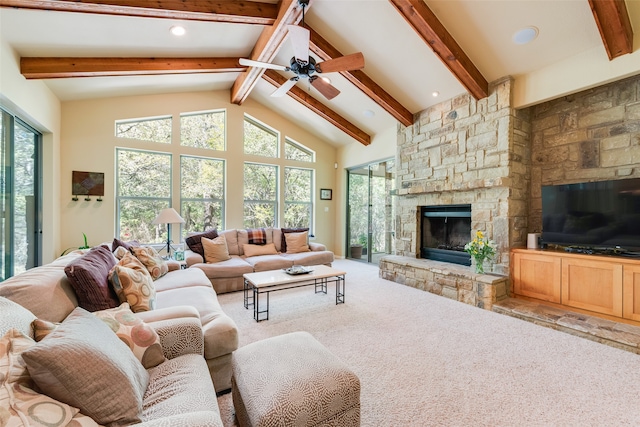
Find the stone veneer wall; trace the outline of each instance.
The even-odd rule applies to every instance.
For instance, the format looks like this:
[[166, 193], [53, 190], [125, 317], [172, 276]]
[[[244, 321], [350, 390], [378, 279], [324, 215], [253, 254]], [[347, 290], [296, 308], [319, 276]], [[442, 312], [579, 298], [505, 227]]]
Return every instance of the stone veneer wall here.
[[498, 254], [493, 272], [509, 275], [509, 249], [513, 246], [525, 245], [526, 240], [529, 196], [530, 156], [529, 144], [530, 130], [528, 110], [516, 111], [512, 106], [512, 78], [504, 78], [491, 84], [489, 97], [477, 101], [468, 94], [464, 94], [418, 113], [413, 125], [408, 127], [399, 126], [397, 156], [398, 167], [396, 177], [398, 184], [396, 203], [396, 255], [416, 258], [419, 254], [419, 205], [472, 204], [472, 235], [479, 229], [498, 244]]
[[531, 152], [532, 161], [531, 174], [531, 212], [528, 232], [537, 232], [542, 230], [541, 199], [541, 186], [546, 185], [640, 177], [640, 75], [633, 77], [629, 78], [541, 104], [530, 108], [531, 112], [532, 145]]

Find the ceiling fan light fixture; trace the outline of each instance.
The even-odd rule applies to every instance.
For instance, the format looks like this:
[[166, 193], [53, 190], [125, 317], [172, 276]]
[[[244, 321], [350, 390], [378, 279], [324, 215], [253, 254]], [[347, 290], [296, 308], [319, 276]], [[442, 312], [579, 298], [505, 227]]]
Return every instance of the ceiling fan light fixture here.
[[320, 78], [326, 82], [326, 83], [331, 84], [331, 79], [327, 77], [323, 76]]
[[172, 26], [170, 29], [171, 34], [172, 34], [175, 36], [183, 36], [185, 33], [186, 35], [186, 30], [184, 27], [180, 26]]

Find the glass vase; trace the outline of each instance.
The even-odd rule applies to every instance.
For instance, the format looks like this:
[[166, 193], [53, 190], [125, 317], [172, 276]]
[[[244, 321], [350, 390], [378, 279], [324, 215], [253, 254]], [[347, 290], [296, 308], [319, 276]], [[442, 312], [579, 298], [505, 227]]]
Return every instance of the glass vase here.
[[475, 272], [479, 274], [483, 274], [485, 273], [484, 269], [484, 265], [485, 259], [483, 258], [475, 258]]

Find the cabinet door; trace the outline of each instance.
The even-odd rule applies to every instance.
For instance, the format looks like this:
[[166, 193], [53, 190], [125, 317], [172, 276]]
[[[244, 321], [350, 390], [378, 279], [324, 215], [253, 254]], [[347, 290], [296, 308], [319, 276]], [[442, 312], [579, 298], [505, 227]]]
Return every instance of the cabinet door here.
[[632, 320], [640, 321], [640, 266], [624, 265], [623, 288], [623, 317]]
[[513, 253], [513, 288], [515, 294], [552, 302], [557, 303], [561, 303], [561, 258], [557, 256], [552, 256], [539, 254]]
[[578, 259], [562, 258], [562, 303], [569, 306], [615, 316], [622, 317], [622, 285], [623, 271], [622, 264], [617, 264], [613, 262], [606, 262]]

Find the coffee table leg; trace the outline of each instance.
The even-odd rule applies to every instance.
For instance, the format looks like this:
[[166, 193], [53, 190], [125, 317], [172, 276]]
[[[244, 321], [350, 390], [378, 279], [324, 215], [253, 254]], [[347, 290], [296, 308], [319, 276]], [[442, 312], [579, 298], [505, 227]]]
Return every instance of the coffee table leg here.
[[245, 309], [249, 309], [249, 306], [253, 305], [255, 301], [253, 297], [253, 293], [250, 294], [252, 287], [249, 282], [245, 279], [244, 282], [244, 290], [243, 288], [244, 296], [244, 305]]
[[326, 278], [322, 278], [324, 279], [314, 279], [315, 284], [314, 282], [315, 293], [322, 293], [327, 294], [327, 285], [328, 279]]
[[[265, 292], [266, 294], [266, 306], [265, 310], [260, 311], [259, 296], [258, 288], [254, 287], [253, 289], [254, 299], [255, 304], [254, 305], [254, 320], [258, 322], [269, 319], [269, 291]], [[260, 318], [260, 315], [266, 313], [266, 318]]]
[[340, 304], [345, 302], [345, 276], [336, 276], [336, 305]]

